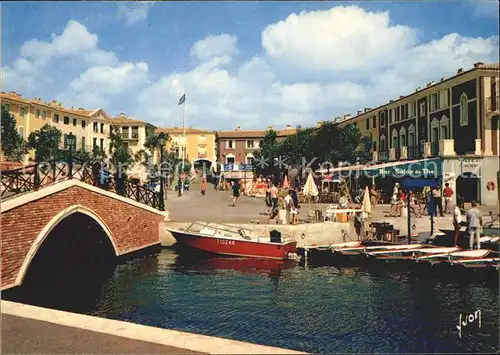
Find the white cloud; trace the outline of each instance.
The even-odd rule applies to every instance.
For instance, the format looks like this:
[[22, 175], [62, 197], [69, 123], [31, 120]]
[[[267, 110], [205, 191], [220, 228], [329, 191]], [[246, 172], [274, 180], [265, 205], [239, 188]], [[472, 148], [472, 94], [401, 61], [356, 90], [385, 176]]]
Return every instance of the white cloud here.
[[70, 85], [73, 90], [78, 93], [83, 93], [88, 91], [115, 94], [129, 90], [135, 86], [147, 83], [148, 67], [146, 63], [142, 62], [135, 64], [132, 63], [122, 63], [116, 66], [106, 66], [92, 67], [71, 82]]
[[177, 99], [186, 91], [188, 108], [188, 124], [217, 128], [283, 126], [287, 124], [309, 124], [347, 113], [355, 114], [359, 109], [383, 104], [389, 100], [411, 93], [417, 86], [423, 86], [428, 81], [451, 75], [459, 68], [469, 68], [477, 61], [490, 62], [498, 61], [498, 38], [469, 38], [453, 33], [429, 42], [418, 42], [418, 29], [392, 24], [389, 12], [369, 12], [354, 6], [339, 6], [327, 11], [315, 11], [289, 15], [285, 20], [267, 26], [262, 33], [262, 53], [243, 63], [234, 72], [228, 69], [229, 58], [237, 52], [236, 38], [225, 35], [215, 37], [210, 36], [194, 44], [190, 52], [202, 62], [191, 71], [164, 76], [139, 93], [137, 112], [159, 125], [174, 125], [182, 122], [182, 108], [177, 106]]
[[78, 22], [72, 20], [67, 23], [65, 28], [60, 35], [52, 34], [50, 41], [46, 41], [35, 39], [25, 42], [20, 49], [20, 55], [14, 62], [12, 66], [2, 68], [4, 72], [4, 85], [9, 88], [20, 92], [33, 90], [37, 89], [36, 84], [40, 76], [47, 73], [44, 70], [52, 60], [60, 58], [83, 60], [88, 65], [112, 65], [118, 62], [115, 54], [98, 48], [98, 36], [90, 33], [87, 28]]
[[206, 38], [195, 43], [191, 48], [190, 54], [195, 57], [202, 61], [208, 61], [214, 58], [221, 57], [232, 57], [236, 52], [236, 47], [237, 37], [226, 34], [222, 34], [217, 36], [207, 36]]
[[[424, 86], [426, 82], [454, 74], [458, 68], [470, 68], [474, 62], [498, 62], [498, 38], [471, 38], [452, 33], [428, 42], [418, 41], [419, 29], [393, 24], [389, 12], [369, 12], [355, 6], [338, 6], [330, 10], [305, 12], [290, 15], [284, 20], [267, 26], [261, 33], [262, 50], [258, 53], [248, 53], [247, 61], [239, 62], [238, 39], [230, 34], [211, 35], [193, 44], [188, 54], [197, 60], [195, 67], [187, 71], [166, 73], [151, 82], [147, 61], [136, 63], [120, 61], [114, 53], [98, 48], [98, 35], [89, 33], [82, 24], [71, 21], [61, 35], [52, 37], [51, 41], [31, 41], [23, 45], [20, 57], [2, 73], [6, 82], [36, 88], [37, 81], [33, 79], [43, 66], [48, 66], [55, 57], [85, 58], [87, 66], [79, 72], [57, 98], [70, 105], [93, 108], [102, 107], [111, 114], [122, 111], [160, 126], [182, 125], [183, 106], [178, 106], [178, 99], [186, 92], [187, 125], [216, 129], [247, 128], [282, 127], [287, 124], [310, 124], [348, 113], [355, 114], [358, 109], [377, 106], [397, 97], [411, 93], [417, 86]], [[6, 85], [10, 91], [16, 88]]]
[[285, 20], [268, 26], [262, 33], [262, 45], [266, 52], [271, 58], [284, 62], [290, 66], [309, 71], [331, 71], [364, 69], [369, 62], [372, 69], [382, 67], [396, 55], [415, 44], [416, 40], [416, 31], [406, 26], [390, 25], [389, 12], [372, 13], [355, 6], [339, 6], [327, 11], [315, 11], [289, 15]]
[[144, 1], [142, 2], [136, 2], [118, 3], [118, 17], [124, 19], [128, 25], [132, 25], [138, 22], [143, 21], [147, 19], [150, 8], [155, 4], [151, 1]]

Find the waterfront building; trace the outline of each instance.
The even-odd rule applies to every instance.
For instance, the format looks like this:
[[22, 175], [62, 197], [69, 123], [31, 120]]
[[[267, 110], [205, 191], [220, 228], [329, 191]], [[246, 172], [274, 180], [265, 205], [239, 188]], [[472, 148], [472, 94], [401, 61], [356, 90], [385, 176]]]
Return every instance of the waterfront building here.
[[[63, 133], [60, 144], [60, 148], [67, 149], [67, 136], [71, 133], [76, 136], [76, 146], [74, 149], [90, 151], [97, 145], [104, 150], [108, 150], [109, 144], [109, 127], [111, 123], [109, 116], [101, 109], [92, 110], [88, 110], [81, 108], [67, 108], [55, 100], [50, 102], [46, 102], [36, 96], [33, 100], [24, 97], [20, 94], [12, 91], [8, 93], [2, 92], [0, 97], [3, 105], [7, 106], [10, 113], [15, 117], [18, 131], [22, 138], [27, 140], [30, 134], [40, 129], [46, 124], [52, 125], [60, 130]], [[26, 157], [26, 163], [29, 158], [34, 158], [32, 151]]]
[[[169, 135], [169, 139], [166, 145], [166, 151], [175, 152], [178, 159], [182, 159], [183, 149], [185, 159], [195, 165], [200, 165], [205, 164], [208, 169], [216, 162], [216, 132], [208, 130], [194, 128], [190, 127], [185, 129], [177, 127], [173, 127], [171, 128], [158, 128], [155, 133], [166, 133]], [[184, 132], [185, 134], [185, 141], [184, 138]]]
[[363, 135], [369, 137], [372, 141], [373, 162], [381, 163], [403, 161], [407, 162], [425, 158], [435, 158], [443, 185], [448, 182], [455, 192], [454, 203], [458, 194], [466, 202], [476, 200], [485, 205], [497, 205], [498, 199], [500, 136], [498, 119], [499, 109], [499, 64], [486, 64], [478, 62], [469, 70], [458, 69], [455, 76], [429, 82], [423, 87], [416, 88], [415, 92], [398, 98], [375, 108], [362, 110], [354, 117], [348, 116], [334, 121], [341, 127], [350, 124], [358, 125]]
[[[237, 164], [253, 164], [254, 160], [254, 152], [260, 150], [260, 143], [268, 131], [273, 129], [270, 125], [267, 130], [241, 130], [239, 126], [235, 130], [229, 131], [218, 131], [216, 140], [217, 144], [217, 159], [222, 164]], [[274, 129], [277, 134], [278, 140], [285, 138], [296, 133], [296, 129], [291, 125], [287, 125], [286, 129]]]
[[130, 117], [123, 113], [121, 113], [119, 117], [114, 117], [110, 119], [112, 127], [116, 127], [122, 138], [125, 144], [131, 151], [133, 155], [144, 149], [144, 145], [149, 137], [153, 136], [157, 127], [147, 122]]

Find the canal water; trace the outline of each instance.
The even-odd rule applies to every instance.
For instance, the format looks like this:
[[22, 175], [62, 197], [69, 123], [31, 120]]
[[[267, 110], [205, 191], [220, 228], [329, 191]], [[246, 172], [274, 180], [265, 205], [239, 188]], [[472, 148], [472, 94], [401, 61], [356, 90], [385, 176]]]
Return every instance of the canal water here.
[[[180, 256], [171, 250], [165, 249], [155, 254], [116, 265], [49, 269], [28, 272], [25, 286], [12, 292], [4, 292], [4, 298], [42, 306], [142, 324], [310, 352], [374, 353], [441, 352], [458, 353], [499, 352], [499, 304], [498, 285], [481, 279], [464, 281], [442, 277], [416, 275], [406, 270], [371, 269], [366, 267], [300, 266], [294, 262], [254, 261], [235, 259]], [[457, 328], [460, 313], [463, 319], [477, 310], [481, 310], [481, 329], [477, 321], [462, 327], [460, 339]]]

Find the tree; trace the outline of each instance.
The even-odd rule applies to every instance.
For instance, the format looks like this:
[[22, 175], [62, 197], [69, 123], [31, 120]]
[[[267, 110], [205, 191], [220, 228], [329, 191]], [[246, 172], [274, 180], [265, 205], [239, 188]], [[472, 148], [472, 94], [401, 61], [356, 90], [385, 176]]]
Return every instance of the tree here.
[[275, 159], [279, 157], [280, 147], [277, 141], [277, 132], [273, 130], [268, 130], [259, 145], [261, 150], [253, 152], [256, 162], [255, 168], [257, 173], [267, 175], [274, 174], [278, 173], [278, 168], [275, 164]]
[[38, 162], [47, 161], [52, 159], [58, 155], [59, 151], [59, 146], [61, 141], [62, 133], [59, 129], [48, 124], [45, 124], [41, 129], [31, 133], [28, 138], [27, 149], [35, 149], [35, 161]]
[[1, 148], [7, 160], [10, 161], [21, 162], [27, 152], [26, 143], [17, 130], [15, 117], [11, 115], [9, 111], [5, 105], [1, 105], [1, 125], [2, 129], [1, 142]]
[[110, 162], [116, 169], [120, 170], [122, 166], [126, 166], [132, 164], [133, 160], [131, 153], [127, 145], [123, 140], [118, 126], [112, 126], [110, 130], [110, 137], [109, 135], [111, 151]]

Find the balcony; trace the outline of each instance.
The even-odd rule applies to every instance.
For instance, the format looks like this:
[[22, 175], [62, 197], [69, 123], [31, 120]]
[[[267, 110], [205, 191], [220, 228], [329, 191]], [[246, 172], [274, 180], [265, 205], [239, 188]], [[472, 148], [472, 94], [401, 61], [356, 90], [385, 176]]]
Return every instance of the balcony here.
[[494, 96], [496, 97], [488, 97], [486, 103], [486, 109], [487, 113], [497, 113], [499, 112], [500, 100], [499, 101], [500, 97], [498, 96]]
[[420, 146], [411, 146], [407, 147], [407, 156], [409, 160], [421, 158], [423, 154], [423, 149], [421, 152]]
[[439, 155], [442, 156], [455, 156], [456, 154], [454, 148], [454, 139], [443, 139], [439, 141]]
[[401, 149], [401, 154], [399, 158], [399, 160], [407, 160], [408, 158], [408, 147], [406, 146], [402, 146]]
[[133, 132], [130, 134], [127, 132], [122, 132], [121, 135], [122, 139], [127, 140], [137, 140], [139, 139], [139, 135], [138, 132]]
[[386, 151], [382, 151], [377, 155], [379, 155], [378, 160], [379, 161], [384, 162], [388, 160], [388, 152]]
[[431, 156], [437, 156], [439, 153], [439, 141], [435, 141], [430, 143], [430, 152]]

